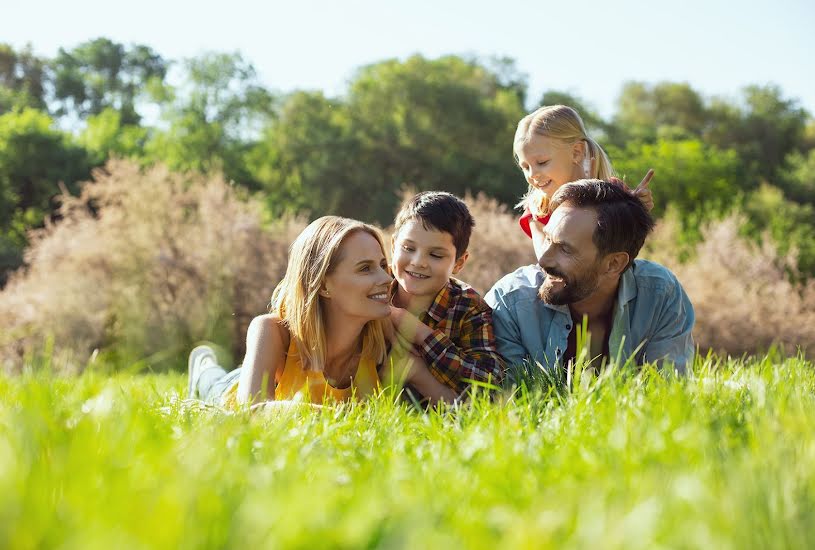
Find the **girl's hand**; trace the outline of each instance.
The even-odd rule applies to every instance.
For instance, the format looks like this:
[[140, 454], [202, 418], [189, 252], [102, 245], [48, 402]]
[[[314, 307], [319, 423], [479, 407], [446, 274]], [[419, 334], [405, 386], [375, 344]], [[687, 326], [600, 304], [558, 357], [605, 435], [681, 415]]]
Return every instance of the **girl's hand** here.
[[[654, 204], [651, 189], [648, 187], [654, 174], [654, 169], [649, 169], [645, 176], [638, 186], [632, 192], [641, 201], [648, 211], [652, 211]], [[622, 186], [627, 189], [629, 189], [625, 183], [620, 179], [612, 176], [608, 181]]]
[[648, 186], [654, 174], [654, 169], [649, 169], [647, 173], [639, 185], [633, 192], [635, 196], [637, 196], [649, 212], [654, 208], [654, 203], [651, 190]]

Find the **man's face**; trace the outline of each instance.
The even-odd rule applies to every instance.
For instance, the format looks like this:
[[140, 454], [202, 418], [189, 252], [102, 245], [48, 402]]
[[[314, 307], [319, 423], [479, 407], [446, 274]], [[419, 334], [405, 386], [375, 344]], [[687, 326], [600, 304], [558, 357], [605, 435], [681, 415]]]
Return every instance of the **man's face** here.
[[533, 242], [539, 264], [547, 276], [539, 289], [539, 295], [544, 302], [555, 305], [565, 305], [578, 302], [588, 297], [597, 289], [601, 264], [597, 248], [593, 241], [593, 235], [597, 222], [597, 214], [593, 209], [576, 208], [564, 203], [554, 211], [547, 225], [539, 227], [540, 231], [533, 231]]

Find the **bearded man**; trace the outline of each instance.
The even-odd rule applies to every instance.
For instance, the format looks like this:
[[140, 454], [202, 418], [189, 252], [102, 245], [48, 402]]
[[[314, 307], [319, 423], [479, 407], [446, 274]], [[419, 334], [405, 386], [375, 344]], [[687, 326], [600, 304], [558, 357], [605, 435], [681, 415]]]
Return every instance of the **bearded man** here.
[[577, 330], [587, 321], [589, 337], [586, 344], [591, 367], [598, 367], [608, 360], [632, 361], [637, 364], [654, 362], [682, 373], [692, 364], [694, 346], [691, 334], [695, 319], [692, 304], [676, 277], [666, 268], [653, 262], [635, 259], [654, 224], [653, 218], [638, 197], [621, 184], [597, 180], [580, 180], [563, 186], [552, 196], [549, 210], [552, 214], [544, 226], [540, 220], [533, 220], [533, 245], [539, 263], [520, 268], [497, 282], [484, 298], [492, 308], [497, 347], [510, 369], [538, 364], [545, 369], [567, 368], [580, 354]]

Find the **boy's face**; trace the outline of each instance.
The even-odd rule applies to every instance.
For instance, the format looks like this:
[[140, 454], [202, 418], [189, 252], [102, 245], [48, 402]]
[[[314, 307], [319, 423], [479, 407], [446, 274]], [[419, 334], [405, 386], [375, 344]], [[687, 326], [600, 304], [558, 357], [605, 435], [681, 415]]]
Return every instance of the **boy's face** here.
[[416, 297], [434, 298], [445, 285], [450, 277], [459, 272], [467, 258], [467, 252], [457, 259], [452, 235], [446, 232], [425, 229], [420, 220], [410, 220], [403, 225], [393, 241], [393, 271], [401, 289]]

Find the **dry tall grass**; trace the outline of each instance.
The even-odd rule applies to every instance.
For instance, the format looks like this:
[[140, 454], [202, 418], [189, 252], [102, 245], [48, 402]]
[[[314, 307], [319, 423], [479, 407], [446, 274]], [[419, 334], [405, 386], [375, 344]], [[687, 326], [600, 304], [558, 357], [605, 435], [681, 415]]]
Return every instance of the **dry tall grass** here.
[[760, 247], [739, 235], [739, 228], [744, 222], [737, 216], [732, 216], [703, 228], [704, 240], [696, 247], [692, 259], [684, 263], [678, 263], [671, 243], [676, 241], [678, 225], [669, 220], [659, 225], [644, 254], [670, 267], [676, 274], [693, 302], [697, 318], [694, 338], [701, 349], [734, 355], [763, 353], [773, 344], [781, 345], [786, 352], [795, 353], [800, 348], [811, 355], [815, 348], [815, 280], [811, 279], [802, 284], [793, 284], [789, 280], [800, 280], [793, 251], [785, 256], [781, 255], [768, 236]]
[[96, 172], [79, 197], [61, 196], [60, 221], [30, 235], [32, 244], [26, 254], [27, 270], [15, 274], [0, 296], [0, 352], [6, 366], [20, 365], [20, 358], [42, 346], [46, 337], [53, 338], [55, 349], [72, 351], [77, 365], [82, 365], [94, 349], [109, 349], [126, 361], [145, 359], [153, 366], [175, 365], [194, 341], [207, 338], [231, 345], [237, 354], [242, 348], [246, 326], [253, 316], [265, 311], [274, 286], [285, 271], [288, 245], [305, 224], [301, 221], [288, 219], [264, 230], [260, 206], [254, 201], [240, 199], [234, 189], [219, 177], [174, 174], [159, 166], [142, 173], [136, 165], [116, 160]]

